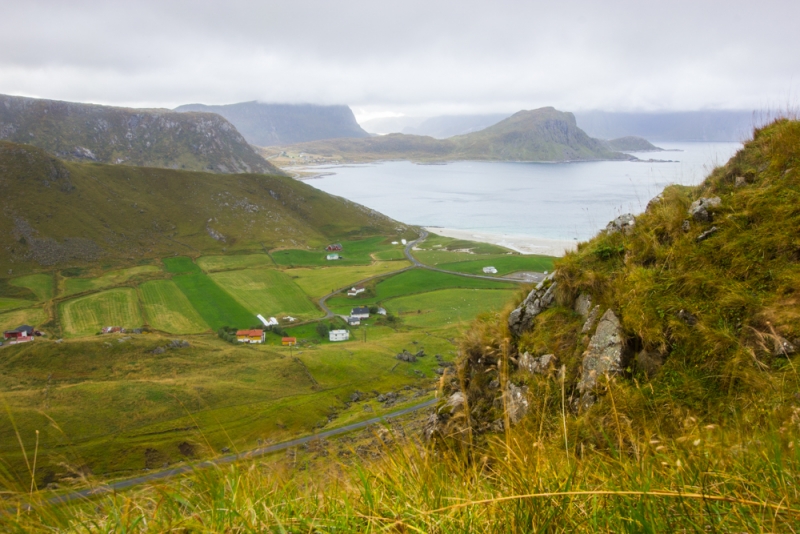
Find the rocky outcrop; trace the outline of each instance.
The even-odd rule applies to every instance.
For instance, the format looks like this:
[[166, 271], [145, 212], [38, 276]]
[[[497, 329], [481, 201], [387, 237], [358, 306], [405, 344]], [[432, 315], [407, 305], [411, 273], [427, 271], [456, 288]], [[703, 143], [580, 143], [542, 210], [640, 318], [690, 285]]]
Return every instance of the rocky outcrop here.
[[784, 338], [780, 336], [776, 336], [774, 340], [774, 345], [773, 356], [788, 356], [792, 355], [797, 351], [794, 345]]
[[595, 391], [598, 381], [602, 375], [614, 376], [621, 373], [624, 368], [624, 340], [621, 325], [615, 313], [609, 309], [603, 315], [591, 340], [587, 349], [584, 353], [582, 359], [582, 371], [581, 378], [577, 386], [580, 394], [580, 407], [585, 410], [592, 406], [596, 400]]
[[628, 234], [632, 231], [635, 224], [635, 218], [632, 214], [628, 213], [619, 216], [608, 224], [605, 230], [607, 234], [613, 234], [621, 231], [624, 234]]
[[531, 374], [550, 374], [555, 368], [557, 364], [557, 359], [554, 354], [548, 354], [537, 357], [534, 357], [527, 352], [524, 352], [519, 359], [519, 368], [526, 371]]
[[635, 360], [637, 369], [643, 372], [648, 377], [652, 377], [656, 374], [663, 364], [665, 355], [658, 351], [644, 349], [636, 354]]
[[693, 202], [688, 211], [691, 218], [699, 222], [710, 222], [712, 219], [709, 209], [718, 207], [721, 203], [721, 199], [718, 197], [703, 197]]
[[509, 381], [507, 388], [507, 406], [510, 422], [515, 424], [522, 420], [528, 410], [529, 404], [527, 397], [528, 390], [527, 386], [517, 386]]
[[509, 316], [508, 321], [509, 328], [514, 335], [518, 336], [531, 328], [535, 317], [548, 308], [552, 306], [555, 301], [555, 291], [557, 283], [553, 281], [555, 272], [549, 275], [533, 289], [519, 307], [512, 311]]
[[582, 328], [581, 333], [587, 334], [591, 331], [594, 326], [600, 311], [600, 306], [596, 305], [591, 311], [588, 316]]
[[575, 303], [573, 308], [575, 312], [579, 314], [585, 318], [587, 318], [592, 308], [592, 300], [591, 295], [585, 293], [581, 293], [576, 299]]

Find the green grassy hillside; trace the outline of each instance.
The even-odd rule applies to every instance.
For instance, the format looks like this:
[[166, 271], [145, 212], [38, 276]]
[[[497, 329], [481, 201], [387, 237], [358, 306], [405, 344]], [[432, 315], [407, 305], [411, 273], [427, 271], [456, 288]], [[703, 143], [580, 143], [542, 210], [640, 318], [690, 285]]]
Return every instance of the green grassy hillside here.
[[227, 173], [253, 172], [260, 173], [278, 173], [277, 169], [255, 152], [229, 121], [214, 113], [179, 113], [162, 109], [133, 109], [0, 95], [0, 139], [37, 146], [62, 159], [138, 166], [170, 168]]
[[577, 126], [573, 115], [549, 107], [528, 111], [521, 111], [498, 123], [480, 131], [441, 140], [423, 136], [396, 134], [360, 139], [337, 139], [297, 144], [285, 149], [291, 152], [299, 152], [326, 157], [338, 157], [350, 161], [368, 161], [394, 159], [407, 159], [421, 161], [480, 160], [515, 161], [571, 161], [632, 159], [627, 155], [614, 151], [604, 142], [591, 138]]
[[279, 247], [323, 246], [332, 240], [350, 236], [393, 235], [407, 231], [405, 226], [377, 213], [338, 197], [334, 197], [288, 177], [250, 174], [224, 175], [162, 169], [61, 161], [34, 147], [0, 141], [0, 184], [8, 192], [24, 190], [26, 194], [7, 194], [1, 199], [0, 232], [0, 273], [22, 274], [34, 268], [82, 265], [98, 262], [108, 265], [128, 265], [141, 259], [169, 256], [177, 253], [195, 256], [237, 251], [259, 251]]

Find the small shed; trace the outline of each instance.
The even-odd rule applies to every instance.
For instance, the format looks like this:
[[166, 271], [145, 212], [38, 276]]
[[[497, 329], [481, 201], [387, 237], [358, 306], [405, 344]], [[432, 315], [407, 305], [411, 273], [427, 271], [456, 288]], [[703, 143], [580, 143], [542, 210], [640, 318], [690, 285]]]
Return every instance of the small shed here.
[[483, 268], [483, 272], [487, 274], [497, 274], [498, 271], [497, 270], [494, 266], [488, 266]]
[[350, 335], [348, 330], [342, 329], [335, 330], [331, 330], [329, 333], [329, 339], [331, 342], [344, 341], [349, 339]]
[[330, 261], [335, 260], [339, 260], [340, 258], [340, 256], [338, 254], [334, 253], [330, 254], [327, 254], [326, 259], [326, 260]]
[[358, 317], [351, 316], [347, 318], [348, 325], [351, 326], [356, 326], [360, 325], [360, 318]]
[[297, 340], [296, 337], [283, 337], [282, 340], [282, 345], [287, 346], [293, 346], [297, 344]]
[[26, 342], [33, 341], [35, 333], [34, 328], [28, 325], [22, 325], [12, 330], [6, 331], [3, 334], [4, 339], [9, 341], [10, 344], [22, 343]]
[[335, 244], [331, 244], [326, 247], [326, 251], [341, 251], [343, 248], [341, 244], [339, 243], [333, 243]]

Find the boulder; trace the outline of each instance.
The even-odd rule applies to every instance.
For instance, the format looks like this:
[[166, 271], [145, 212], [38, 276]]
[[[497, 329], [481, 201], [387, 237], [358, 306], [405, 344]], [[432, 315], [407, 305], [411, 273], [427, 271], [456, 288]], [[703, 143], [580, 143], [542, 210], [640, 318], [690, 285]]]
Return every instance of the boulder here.
[[579, 314], [585, 318], [587, 318], [591, 310], [592, 300], [591, 295], [585, 293], [581, 293], [577, 298], [574, 304], [574, 311]]
[[693, 326], [697, 324], [698, 320], [697, 317], [683, 309], [681, 309], [677, 314], [678, 318], [680, 319], [689, 326]]
[[776, 336], [774, 346], [773, 356], [788, 356], [792, 355], [797, 351], [794, 345], [784, 338], [780, 336]]
[[682, 229], [684, 233], [690, 232], [689, 231], [691, 227], [690, 222], [688, 219], [687, 219], [683, 221], [682, 225]]
[[595, 388], [600, 377], [604, 375], [618, 375], [624, 370], [624, 342], [621, 325], [615, 313], [609, 308], [600, 319], [595, 333], [591, 339], [589, 345], [582, 358], [582, 375], [577, 387], [581, 395], [580, 404], [583, 409], [587, 409], [595, 403]]
[[737, 176], [736, 178], [735, 176], [735, 187], [738, 188], [743, 187], [747, 185], [747, 181], [745, 177], [741, 176]]
[[520, 356], [519, 363], [519, 368], [524, 370], [531, 374], [548, 374], [554, 370], [557, 364], [557, 358], [552, 354], [548, 354], [537, 357], [533, 357], [527, 351]]
[[621, 215], [609, 223], [606, 228], [606, 234], [613, 234], [617, 232], [621, 232], [624, 234], [628, 234], [632, 231], [635, 224], [635, 218], [631, 213]]
[[459, 391], [457, 391], [450, 396], [445, 403], [439, 410], [440, 412], [444, 411], [448, 411], [449, 413], [453, 413], [459, 409], [463, 408], [465, 401], [465, 397], [463, 393]]
[[399, 353], [395, 356], [395, 358], [401, 361], [409, 362], [409, 363], [417, 361], [417, 357], [406, 350], [403, 350], [403, 352]]
[[519, 387], [510, 382], [509, 381], [507, 388], [507, 397], [509, 418], [512, 424], [515, 424], [522, 420], [527, 412], [529, 405], [527, 397], [528, 388], [525, 386]]
[[584, 334], [588, 334], [592, 329], [596, 321], [599, 314], [600, 306], [596, 305], [589, 314], [582, 328], [581, 332]]
[[156, 347], [152, 352], [154, 354], [162, 354], [166, 351], [165, 350], [164, 348], [159, 346], [160, 347]]
[[711, 215], [708, 210], [711, 208], [718, 207], [721, 203], [721, 199], [718, 197], [703, 197], [693, 202], [688, 211], [689, 215], [695, 220], [701, 222], [707, 222], [711, 221]]
[[533, 319], [543, 311], [552, 306], [555, 300], [555, 291], [557, 283], [552, 281], [555, 272], [549, 275], [536, 286], [529, 294], [519, 307], [511, 312], [508, 319], [509, 328], [513, 334], [518, 336], [531, 328]]

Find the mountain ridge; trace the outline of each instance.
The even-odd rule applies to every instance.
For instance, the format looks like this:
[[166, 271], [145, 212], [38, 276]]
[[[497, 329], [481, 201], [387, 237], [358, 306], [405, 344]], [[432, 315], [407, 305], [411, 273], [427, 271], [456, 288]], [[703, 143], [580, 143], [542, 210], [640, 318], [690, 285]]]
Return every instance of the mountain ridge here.
[[4, 95], [0, 95], [0, 140], [22, 143], [36, 146], [62, 159], [138, 166], [210, 171], [221, 173], [255, 172], [260, 173], [282, 172], [256, 153], [231, 123], [218, 115], [206, 113], [184, 114], [164, 109], [140, 109], [108, 106]]

